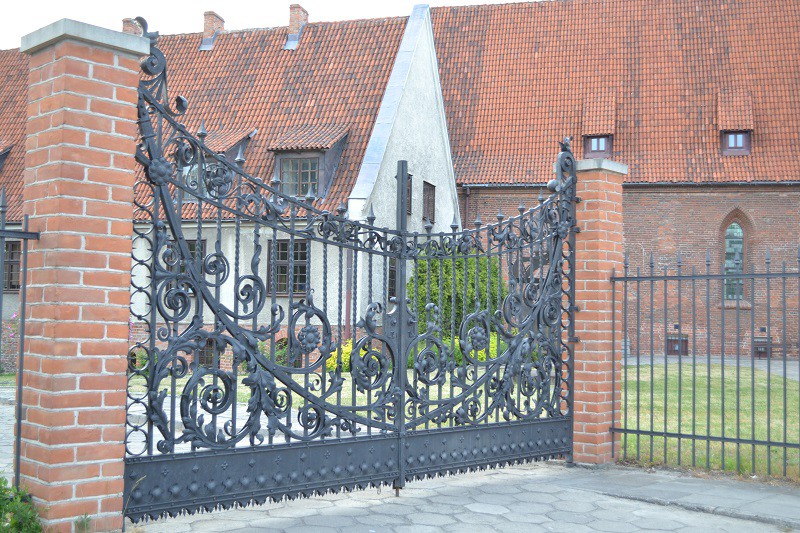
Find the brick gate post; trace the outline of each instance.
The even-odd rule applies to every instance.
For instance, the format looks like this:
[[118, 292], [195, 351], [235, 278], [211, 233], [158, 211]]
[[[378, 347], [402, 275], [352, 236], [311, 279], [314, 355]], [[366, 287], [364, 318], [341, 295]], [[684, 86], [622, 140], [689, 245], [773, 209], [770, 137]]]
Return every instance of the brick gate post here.
[[[612, 460], [612, 437], [609, 430], [613, 421], [612, 397], [612, 289], [610, 278], [613, 270], [621, 271], [624, 257], [622, 195], [622, 181], [628, 170], [626, 165], [603, 159], [579, 160], [576, 165], [578, 179], [577, 194], [583, 201], [577, 205], [576, 216], [581, 232], [576, 235], [576, 303], [580, 310], [576, 315], [575, 335], [580, 338], [575, 346], [574, 404], [574, 462], [605, 463]], [[619, 360], [613, 362], [619, 370]]]
[[21, 51], [30, 55], [24, 210], [30, 217], [30, 230], [41, 232], [40, 241], [30, 243], [27, 306], [21, 461], [21, 483], [32, 491], [47, 531], [73, 531], [76, 517], [90, 515], [93, 530], [106, 531], [122, 528], [122, 502], [131, 249], [138, 59], [149, 52], [149, 40], [64, 19], [22, 38]]

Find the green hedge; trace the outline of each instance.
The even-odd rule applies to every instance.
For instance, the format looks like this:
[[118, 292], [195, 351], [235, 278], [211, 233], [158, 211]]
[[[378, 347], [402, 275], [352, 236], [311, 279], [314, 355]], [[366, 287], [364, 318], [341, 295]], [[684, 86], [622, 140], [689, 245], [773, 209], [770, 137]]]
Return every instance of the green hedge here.
[[[425, 306], [430, 302], [438, 305], [441, 300], [440, 318], [443, 331], [446, 336], [454, 329], [457, 335], [465, 316], [475, 311], [476, 293], [476, 271], [477, 273], [477, 299], [480, 309], [488, 309], [491, 313], [498, 309], [507, 294], [507, 287], [500, 273], [499, 262], [496, 258], [483, 257], [478, 259], [436, 259], [419, 261], [415, 270], [409, 262], [411, 275], [407, 285], [408, 298], [416, 302], [419, 332], [424, 332], [427, 326]], [[487, 283], [490, 290], [487, 296]], [[452, 282], [455, 274], [455, 284]], [[466, 280], [466, 295], [464, 290]]]

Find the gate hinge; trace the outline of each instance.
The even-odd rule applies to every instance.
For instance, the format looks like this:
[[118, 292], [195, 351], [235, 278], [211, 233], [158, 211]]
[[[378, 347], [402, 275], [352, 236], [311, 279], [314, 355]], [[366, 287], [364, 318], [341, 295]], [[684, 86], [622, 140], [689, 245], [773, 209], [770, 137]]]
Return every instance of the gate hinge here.
[[569, 337], [568, 342], [578, 343], [580, 342], [580, 338], [577, 336], [571, 336], [573, 337]]
[[574, 305], [571, 307], [572, 311], [576, 312], [580, 312], [581, 311], [580, 306], [576, 305]]
[[575, 225], [573, 228], [574, 233], [581, 233], [581, 228], [579, 226]]
[[575, 199], [575, 203], [578, 204], [582, 202], [582, 198], [578, 196], [576, 196]]

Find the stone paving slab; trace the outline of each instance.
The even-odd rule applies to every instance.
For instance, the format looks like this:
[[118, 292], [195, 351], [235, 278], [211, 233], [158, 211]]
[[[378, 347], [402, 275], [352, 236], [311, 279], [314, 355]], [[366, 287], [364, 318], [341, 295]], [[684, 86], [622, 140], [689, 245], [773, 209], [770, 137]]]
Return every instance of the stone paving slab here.
[[[717, 478], [703, 479], [675, 472], [649, 472], [642, 469], [613, 466], [600, 468], [580, 467], [568, 468], [561, 463], [553, 462], [518, 466], [408, 483], [398, 499], [389, 489], [362, 491], [275, 503], [249, 508], [186, 516], [129, 526], [128, 531], [139, 533], [213, 531], [237, 532], [264, 531], [408, 532], [423, 533], [427, 531], [506, 531], [514, 533], [545, 531], [581, 532], [692, 531], [757, 531], [762, 532], [800, 530], [800, 488]], [[770, 504], [777, 497], [782, 505]]]

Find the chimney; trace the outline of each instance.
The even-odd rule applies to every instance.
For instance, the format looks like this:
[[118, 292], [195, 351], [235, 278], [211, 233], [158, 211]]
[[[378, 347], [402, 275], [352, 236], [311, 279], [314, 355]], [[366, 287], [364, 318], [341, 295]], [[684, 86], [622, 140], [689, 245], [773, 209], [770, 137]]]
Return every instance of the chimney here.
[[123, 33], [130, 34], [138, 36], [142, 36], [143, 31], [139, 24], [135, 22], [133, 18], [124, 18], [122, 22], [123, 22], [123, 27], [122, 29]]
[[300, 34], [304, 25], [308, 23], [308, 12], [303, 7], [298, 4], [292, 4], [290, 7], [290, 20], [288, 30], [288, 34]]
[[216, 13], [212, 11], [206, 11], [204, 14], [204, 25], [203, 38], [212, 38], [217, 32], [222, 33], [224, 30], [224, 19]]

